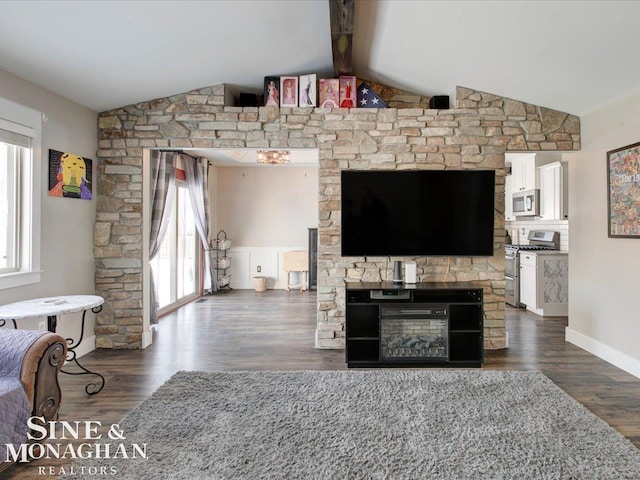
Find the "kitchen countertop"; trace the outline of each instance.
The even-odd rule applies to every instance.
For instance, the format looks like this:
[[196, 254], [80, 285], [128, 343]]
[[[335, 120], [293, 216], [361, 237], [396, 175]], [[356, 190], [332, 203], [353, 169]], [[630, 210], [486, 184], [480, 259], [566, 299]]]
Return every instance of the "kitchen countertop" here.
[[545, 255], [568, 255], [569, 251], [551, 250], [522, 250], [518, 253], [523, 254]]

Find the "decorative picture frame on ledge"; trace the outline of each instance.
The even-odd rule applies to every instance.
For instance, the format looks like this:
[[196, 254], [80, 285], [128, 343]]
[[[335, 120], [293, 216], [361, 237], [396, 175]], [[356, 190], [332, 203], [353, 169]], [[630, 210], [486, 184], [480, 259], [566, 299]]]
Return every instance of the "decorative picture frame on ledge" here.
[[640, 238], [640, 142], [607, 152], [608, 209], [608, 237], [613, 238]]
[[264, 106], [271, 107], [280, 107], [280, 77], [268, 76], [264, 78]]
[[309, 74], [307, 75], [300, 76], [299, 81], [299, 107], [315, 107], [317, 104], [317, 85], [316, 74]]
[[320, 79], [319, 82], [320, 87], [319, 92], [319, 103], [320, 107], [325, 108], [337, 108], [339, 105], [339, 79]]
[[357, 96], [356, 80], [356, 76], [340, 76], [339, 81], [340, 95], [339, 93], [340, 108], [353, 108], [357, 107], [356, 94]]
[[298, 77], [284, 76], [280, 78], [281, 90], [281, 107], [298, 107]]

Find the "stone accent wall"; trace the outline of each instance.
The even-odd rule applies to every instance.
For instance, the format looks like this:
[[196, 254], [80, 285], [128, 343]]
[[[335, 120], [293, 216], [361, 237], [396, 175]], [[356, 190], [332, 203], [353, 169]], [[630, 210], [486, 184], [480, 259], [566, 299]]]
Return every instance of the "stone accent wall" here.
[[580, 149], [580, 122], [577, 116], [511, 99], [458, 86], [456, 92], [457, 99], [456, 104], [458, 108], [470, 108], [482, 113], [504, 112], [508, 117], [502, 125], [503, 133], [510, 137], [506, 149], [510, 151], [567, 151]]
[[[496, 169], [494, 256], [490, 257], [395, 257], [390, 260], [413, 260], [417, 262], [419, 281], [472, 281], [484, 288], [485, 310], [485, 348], [505, 347], [504, 289], [504, 152], [517, 144], [520, 150], [574, 150], [580, 148], [579, 124], [573, 116], [540, 109], [528, 114], [529, 105], [465, 89], [460, 97], [465, 108], [450, 110], [408, 109], [346, 109], [247, 107], [223, 106], [228, 96], [224, 84], [104, 112], [99, 117], [98, 205], [95, 229], [96, 293], [106, 298], [104, 307], [97, 319], [97, 346], [104, 348], [140, 348], [142, 331], [142, 156], [144, 148], [230, 148], [319, 148], [319, 182], [318, 321], [315, 344], [319, 348], [344, 348], [345, 280], [392, 280], [392, 263], [385, 258], [340, 256], [340, 170], [345, 169]], [[553, 139], [552, 134], [570, 134], [571, 145]]]

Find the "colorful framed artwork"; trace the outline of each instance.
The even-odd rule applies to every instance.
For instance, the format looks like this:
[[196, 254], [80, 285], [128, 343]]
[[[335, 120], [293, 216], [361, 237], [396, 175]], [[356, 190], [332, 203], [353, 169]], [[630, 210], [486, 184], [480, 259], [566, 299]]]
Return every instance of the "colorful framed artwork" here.
[[311, 74], [307, 75], [299, 76], [299, 107], [315, 107], [317, 104], [317, 102], [316, 74]]
[[284, 76], [280, 78], [281, 92], [281, 98], [280, 107], [298, 107], [298, 77], [292, 77]]
[[280, 77], [264, 77], [264, 106], [279, 107], [280, 105]]
[[640, 142], [607, 152], [608, 205], [608, 237], [640, 238]]
[[357, 89], [356, 88], [356, 76], [339, 76], [340, 100], [340, 108], [353, 108], [357, 107], [356, 102]]
[[337, 108], [339, 105], [339, 79], [319, 79], [319, 103], [320, 107], [327, 108]]
[[49, 149], [49, 196], [63, 197], [90, 200], [92, 199], [92, 160], [66, 152]]

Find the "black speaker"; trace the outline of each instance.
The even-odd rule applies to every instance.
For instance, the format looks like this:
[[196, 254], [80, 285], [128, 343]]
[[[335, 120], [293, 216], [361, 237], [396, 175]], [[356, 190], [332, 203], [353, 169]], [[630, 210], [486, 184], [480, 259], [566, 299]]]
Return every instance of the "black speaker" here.
[[259, 97], [257, 94], [247, 93], [240, 93], [239, 95], [238, 106], [243, 107], [257, 107], [259, 104]]
[[403, 283], [402, 272], [402, 262], [400, 261], [394, 261], [394, 268], [393, 283], [395, 284], [399, 283]]
[[430, 109], [449, 109], [449, 96], [445, 95], [438, 95], [430, 98], [429, 105]]

